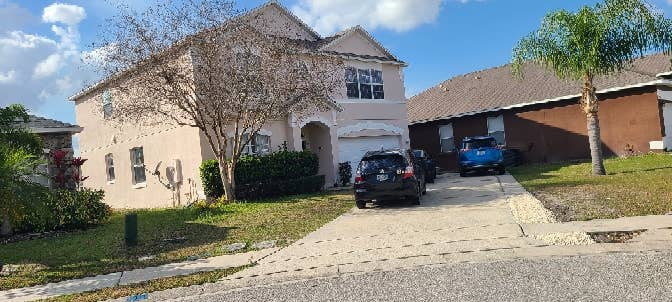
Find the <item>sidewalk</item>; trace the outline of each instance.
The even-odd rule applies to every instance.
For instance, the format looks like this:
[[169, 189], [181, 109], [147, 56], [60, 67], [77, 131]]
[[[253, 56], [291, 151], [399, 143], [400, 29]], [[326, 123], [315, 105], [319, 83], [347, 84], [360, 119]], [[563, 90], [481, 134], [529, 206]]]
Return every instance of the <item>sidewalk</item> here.
[[130, 284], [157, 279], [176, 276], [243, 266], [254, 263], [276, 252], [280, 248], [272, 248], [258, 251], [213, 257], [209, 258], [168, 264], [156, 267], [151, 267], [79, 279], [65, 281], [32, 287], [13, 289], [0, 292], [0, 301], [29, 301], [64, 295], [96, 290], [104, 288]]

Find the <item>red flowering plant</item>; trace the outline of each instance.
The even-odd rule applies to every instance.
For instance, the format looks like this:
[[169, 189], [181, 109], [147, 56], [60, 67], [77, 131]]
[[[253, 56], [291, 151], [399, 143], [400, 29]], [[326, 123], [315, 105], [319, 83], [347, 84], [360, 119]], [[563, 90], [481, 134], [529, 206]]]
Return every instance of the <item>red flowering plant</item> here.
[[64, 150], [53, 150], [49, 152], [50, 163], [54, 171], [51, 177], [58, 189], [64, 189], [77, 190], [82, 187], [82, 182], [89, 178], [81, 175], [81, 167], [87, 160], [80, 157], [75, 157], [68, 159], [69, 152]]

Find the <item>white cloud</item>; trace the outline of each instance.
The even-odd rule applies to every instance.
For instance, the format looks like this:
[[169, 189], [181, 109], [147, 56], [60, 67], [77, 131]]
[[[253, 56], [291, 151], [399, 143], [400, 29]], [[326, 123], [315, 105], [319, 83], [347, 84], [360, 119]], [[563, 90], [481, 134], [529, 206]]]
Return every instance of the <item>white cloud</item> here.
[[14, 81], [16, 73], [15, 70], [10, 70], [6, 73], [0, 72], [0, 84], [5, 83], [10, 83]]
[[58, 72], [58, 71], [62, 65], [61, 60], [61, 55], [57, 53], [50, 55], [44, 60], [37, 64], [34, 70], [33, 77], [39, 79], [45, 78], [53, 75]]
[[368, 29], [373, 30], [380, 28], [390, 29], [399, 32], [411, 30], [421, 25], [435, 22], [439, 14], [443, 0], [332, 0], [328, 1], [316, 0], [299, 0], [301, 1], [291, 9], [295, 14], [322, 34], [330, 34], [355, 25], [361, 25]]
[[76, 5], [59, 3], [54, 3], [44, 8], [42, 18], [43, 22], [50, 23], [55, 23], [60, 22], [72, 26], [76, 25], [80, 22], [86, 17], [86, 13], [84, 8]]
[[74, 90], [93, 80], [96, 76], [91, 70], [84, 67], [82, 63], [83, 54], [80, 48], [80, 34], [77, 26], [87, 14], [82, 7], [66, 4], [52, 4], [44, 9], [43, 21], [50, 23], [52, 35], [33, 34], [18, 30], [4, 32], [0, 31], [0, 83], [0, 91], [4, 92], [0, 99], [0, 106], [12, 103], [22, 103], [32, 109], [37, 109], [54, 102], [54, 108], [63, 107], [65, 98], [75, 92]]

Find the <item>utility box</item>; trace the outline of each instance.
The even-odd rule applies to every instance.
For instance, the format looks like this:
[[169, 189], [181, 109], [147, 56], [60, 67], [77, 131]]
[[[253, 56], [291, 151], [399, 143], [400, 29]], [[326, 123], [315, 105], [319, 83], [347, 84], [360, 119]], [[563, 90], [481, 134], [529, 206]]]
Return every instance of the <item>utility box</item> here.
[[125, 243], [127, 247], [132, 247], [137, 245], [138, 240], [138, 232], [137, 213], [128, 213], [125, 217]]

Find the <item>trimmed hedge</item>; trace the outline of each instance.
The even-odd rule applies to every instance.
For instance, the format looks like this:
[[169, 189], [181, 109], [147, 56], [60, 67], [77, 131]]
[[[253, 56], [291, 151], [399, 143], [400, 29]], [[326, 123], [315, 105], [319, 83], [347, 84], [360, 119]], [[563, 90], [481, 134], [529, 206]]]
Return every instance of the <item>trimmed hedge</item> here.
[[306, 151], [297, 152], [295, 151], [284, 151], [284, 150], [260, 156], [245, 156], [240, 158], [237, 165], [235, 174], [236, 184], [247, 184], [261, 182], [265, 182], [271, 180], [283, 180], [317, 175], [319, 168], [319, 160], [316, 154]]
[[[237, 164], [235, 176], [237, 188], [236, 197], [243, 199], [253, 199], [314, 192], [319, 191], [324, 185], [324, 177], [316, 177], [319, 169], [319, 160], [316, 154], [306, 151], [290, 151], [283, 150], [260, 156], [245, 156], [240, 158]], [[206, 196], [217, 198], [224, 194], [217, 160], [208, 160], [201, 163], [200, 172]], [[321, 182], [319, 189], [313, 189]], [[278, 192], [276, 195], [271, 192]]]
[[247, 200], [252, 200], [265, 198], [269, 198], [300, 194], [313, 193], [321, 191], [325, 184], [325, 175], [314, 175], [316, 176], [311, 176], [285, 180], [283, 181], [271, 181], [254, 183], [250, 184], [238, 185], [236, 190], [237, 198]]
[[54, 190], [45, 194], [45, 200], [39, 204], [26, 215], [22, 216], [15, 224], [15, 230], [19, 232], [41, 232], [57, 230], [86, 229], [85, 228], [105, 222], [111, 215], [111, 208], [103, 202], [104, 194], [102, 190], [83, 189], [78, 191], [60, 190]]

